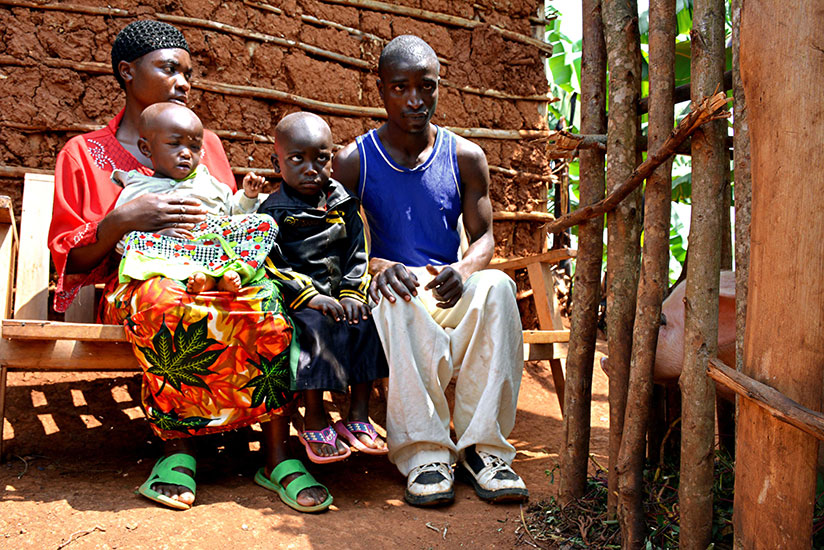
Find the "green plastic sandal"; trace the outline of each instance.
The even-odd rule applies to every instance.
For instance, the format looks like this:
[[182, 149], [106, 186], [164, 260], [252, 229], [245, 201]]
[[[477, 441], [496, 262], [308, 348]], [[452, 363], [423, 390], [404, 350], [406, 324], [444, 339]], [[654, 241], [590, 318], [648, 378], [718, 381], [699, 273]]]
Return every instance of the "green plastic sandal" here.
[[[332, 503], [333, 499], [327, 488], [316, 480], [306, 469], [300, 460], [294, 459], [288, 459], [283, 461], [274, 468], [271, 474], [267, 479], [264, 468], [260, 468], [255, 475], [255, 482], [259, 485], [278, 494], [281, 500], [288, 506], [298, 511], [306, 513], [325, 511]], [[296, 499], [298, 494], [303, 490], [312, 487], [319, 487], [325, 489], [328, 497], [321, 503], [313, 506], [304, 506], [298, 503]], [[292, 474], [303, 474], [292, 480], [285, 488], [281, 484], [282, 480]]]
[[[196, 461], [190, 454], [178, 453], [158, 459], [148, 479], [138, 488], [140, 494], [154, 501], [175, 509], [184, 510], [190, 509], [190, 505], [171, 498], [152, 489], [152, 485], [159, 483], [179, 485], [196, 494], [196, 484], [193, 476], [196, 471]], [[187, 468], [192, 471], [192, 475], [172, 470], [179, 467]]]

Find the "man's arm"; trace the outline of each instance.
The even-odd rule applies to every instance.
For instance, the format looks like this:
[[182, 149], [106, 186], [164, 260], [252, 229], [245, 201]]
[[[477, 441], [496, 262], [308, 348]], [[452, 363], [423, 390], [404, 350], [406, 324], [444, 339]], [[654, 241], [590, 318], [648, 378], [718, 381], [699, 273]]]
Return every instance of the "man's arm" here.
[[469, 245], [461, 260], [449, 266], [441, 267], [427, 266], [427, 271], [436, 277], [424, 288], [434, 290], [434, 294], [439, 300], [438, 307], [447, 308], [453, 307], [461, 297], [463, 290], [463, 282], [474, 272], [486, 268], [494, 253], [494, 241], [492, 229], [492, 213], [489, 195], [489, 172], [485, 154], [479, 146], [461, 137], [457, 137], [457, 154], [462, 186], [462, 209], [463, 223]]

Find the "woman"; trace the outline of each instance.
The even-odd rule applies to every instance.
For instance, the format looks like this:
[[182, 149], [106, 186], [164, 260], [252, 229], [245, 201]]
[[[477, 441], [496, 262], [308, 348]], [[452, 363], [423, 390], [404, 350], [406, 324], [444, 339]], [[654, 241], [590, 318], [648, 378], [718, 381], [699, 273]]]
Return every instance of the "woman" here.
[[[298, 460], [287, 457], [288, 417], [293, 395], [289, 390], [289, 362], [292, 355], [292, 326], [281, 310], [280, 295], [268, 280], [234, 294], [215, 292], [189, 296], [180, 282], [162, 278], [118, 284], [112, 251], [119, 240], [129, 231], [155, 231], [173, 226], [188, 229], [205, 219], [205, 211], [197, 200], [149, 193], [113, 209], [120, 188], [109, 179], [113, 169], [134, 170], [151, 175], [151, 161], [139, 151], [137, 125], [140, 113], [148, 106], [158, 102], [186, 103], [190, 89], [191, 63], [188, 44], [180, 31], [165, 23], [144, 20], [131, 23], [119, 33], [112, 48], [112, 68], [127, 100], [124, 109], [103, 129], [72, 138], [58, 155], [55, 173], [55, 197], [49, 244], [59, 278], [54, 309], [64, 312], [82, 285], [107, 282], [100, 315], [103, 322], [123, 325], [144, 373], [142, 402], [153, 431], [165, 441], [165, 455], [157, 462], [148, 480], [139, 488], [142, 495], [176, 509], [188, 509], [195, 500], [195, 451], [191, 436], [233, 429], [263, 421], [267, 460], [254, 479], [258, 484], [277, 492], [285, 503], [301, 512], [326, 510], [333, 500], [327, 489], [313, 478]], [[235, 191], [236, 187], [228, 161], [218, 138], [208, 130], [204, 136], [202, 159], [213, 175]]]

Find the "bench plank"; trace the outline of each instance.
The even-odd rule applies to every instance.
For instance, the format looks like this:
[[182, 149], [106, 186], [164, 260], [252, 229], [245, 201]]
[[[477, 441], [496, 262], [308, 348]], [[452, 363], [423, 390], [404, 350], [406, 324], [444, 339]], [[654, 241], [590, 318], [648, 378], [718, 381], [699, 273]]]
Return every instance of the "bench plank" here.
[[577, 257], [577, 250], [568, 248], [552, 249], [546, 252], [529, 256], [506, 259], [494, 259], [490, 262], [489, 267], [506, 271], [512, 271], [528, 267], [530, 264], [543, 263], [557, 263], [564, 260]]
[[130, 344], [119, 342], [88, 342], [73, 340], [48, 341], [44, 340], [11, 340], [0, 337], [0, 354], [4, 369], [31, 371], [43, 370], [54, 371], [125, 371], [138, 370], [138, 365]]
[[524, 344], [540, 344], [565, 343], [569, 341], [570, 335], [569, 330], [524, 330], [523, 332]]
[[15, 320], [2, 320], [2, 337], [6, 339], [21, 340], [72, 340], [96, 342], [126, 342], [125, 332], [123, 327], [119, 325], [110, 325], [44, 321], [34, 320]]
[[14, 313], [15, 318], [40, 319], [48, 319], [48, 312], [49, 249], [47, 247], [49, 224], [45, 221], [51, 219], [54, 189], [53, 176], [28, 173], [25, 177], [21, 221], [19, 249], [26, 254], [20, 254], [18, 259]]

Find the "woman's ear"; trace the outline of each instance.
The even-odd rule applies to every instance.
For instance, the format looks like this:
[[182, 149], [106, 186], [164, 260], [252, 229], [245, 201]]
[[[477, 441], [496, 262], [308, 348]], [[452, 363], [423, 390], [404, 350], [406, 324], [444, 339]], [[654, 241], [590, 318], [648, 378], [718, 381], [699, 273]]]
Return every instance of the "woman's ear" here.
[[274, 171], [279, 175], [281, 174], [281, 170], [277, 153], [272, 153], [270, 158], [273, 166]]
[[133, 63], [121, 60], [118, 65], [118, 72], [120, 76], [124, 83], [129, 83], [133, 80], [134, 76], [134, 68]]
[[148, 158], [151, 158], [151, 152], [148, 141], [145, 137], [139, 137], [137, 144], [139, 150], [142, 154]]

